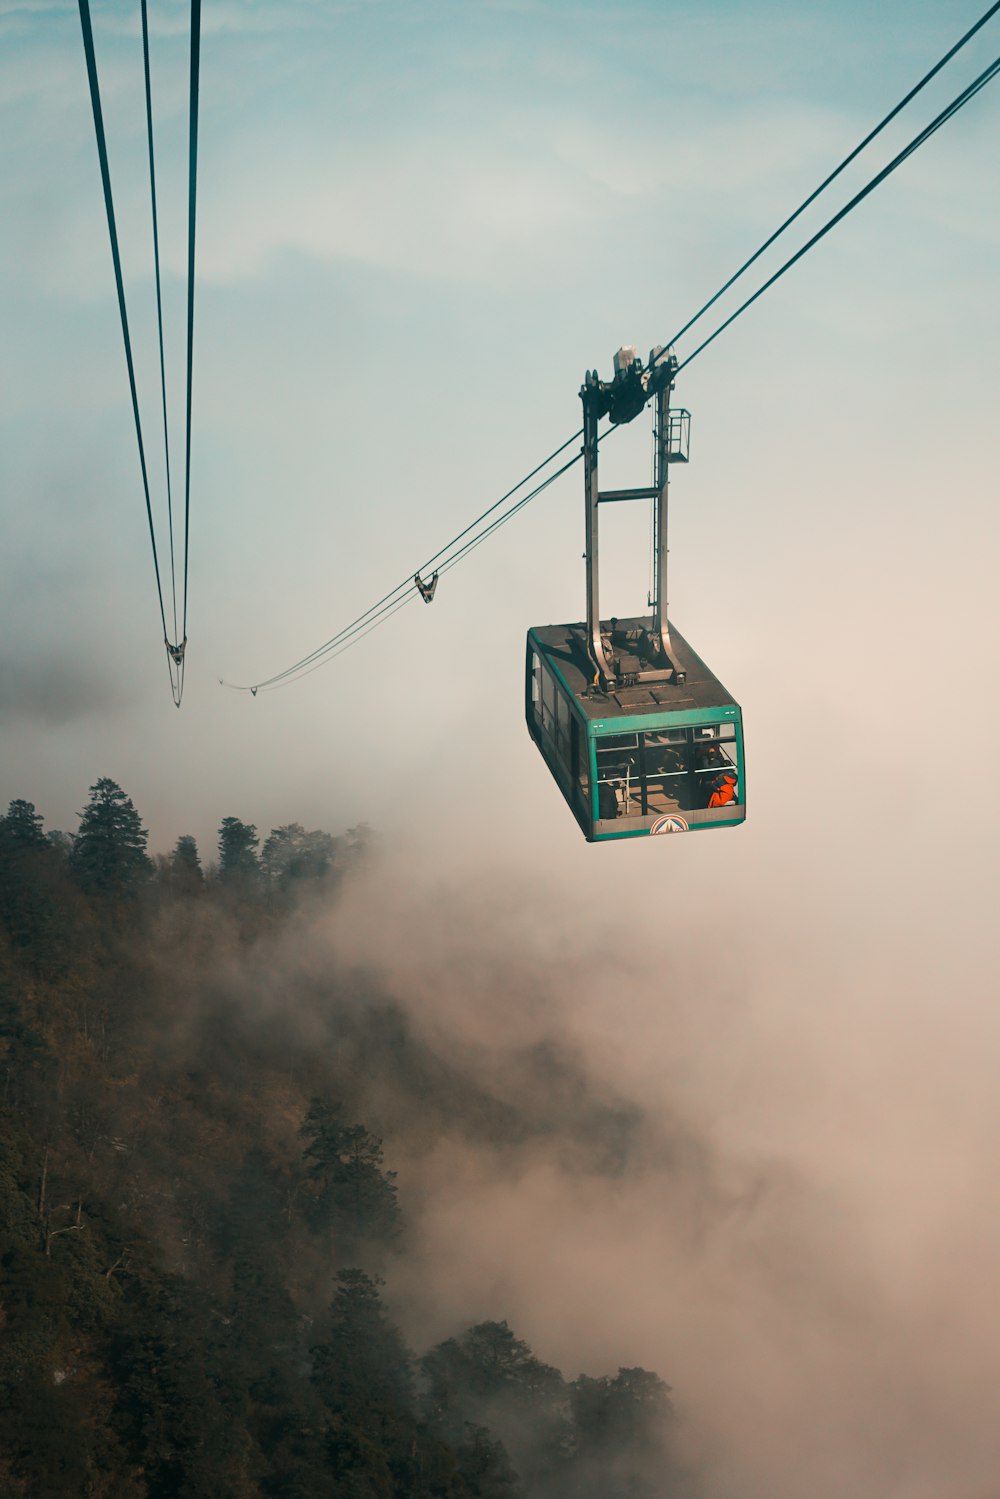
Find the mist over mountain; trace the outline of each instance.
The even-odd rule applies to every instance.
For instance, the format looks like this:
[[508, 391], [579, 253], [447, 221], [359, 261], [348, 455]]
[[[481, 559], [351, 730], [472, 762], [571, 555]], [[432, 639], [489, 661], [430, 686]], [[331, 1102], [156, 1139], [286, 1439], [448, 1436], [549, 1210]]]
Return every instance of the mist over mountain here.
[[[490, 1193], [538, 1168], [602, 1194], [655, 1169], [710, 1190], [711, 1166], [681, 1127], [666, 1128], [600, 1078], [547, 1011], [543, 984], [535, 987], [540, 1024], [532, 1035], [516, 1019], [528, 995], [512, 996], [508, 1042], [499, 1048], [463, 1029], [423, 1024], [371, 967], [338, 952], [337, 913], [380, 856], [365, 828], [333, 836], [288, 824], [265, 837], [234, 816], [222, 819], [217, 859], [205, 865], [193, 837], [182, 835], [169, 855], [150, 858], [140, 812], [112, 779], [94, 784], [76, 834], [47, 832], [32, 802], [14, 800], [0, 823], [0, 1492], [7, 1496], [151, 1499], [155, 1496], [422, 1496], [590, 1499], [699, 1493], [668, 1387], [658, 1374], [631, 1363], [566, 1376], [510, 1324], [496, 1294], [474, 1300], [432, 1249], [457, 1193]], [[540, 1295], [548, 1282], [543, 1249], [526, 1220], [524, 1252], [537, 1254]]]

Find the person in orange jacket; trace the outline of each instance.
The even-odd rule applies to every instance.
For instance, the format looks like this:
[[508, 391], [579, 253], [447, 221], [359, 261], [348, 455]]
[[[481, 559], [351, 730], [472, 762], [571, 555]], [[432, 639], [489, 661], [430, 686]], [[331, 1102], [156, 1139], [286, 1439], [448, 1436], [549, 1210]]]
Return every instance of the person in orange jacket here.
[[715, 780], [707, 804], [709, 808], [721, 807], [735, 802], [737, 783], [735, 772], [727, 770]]
[[724, 755], [717, 744], [707, 746], [700, 754], [701, 769], [719, 767], [721, 773], [709, 779], [709, 792], [707, 806], [713, 808], [725, 806], [736, 801], [737, 779], [735, 769]]

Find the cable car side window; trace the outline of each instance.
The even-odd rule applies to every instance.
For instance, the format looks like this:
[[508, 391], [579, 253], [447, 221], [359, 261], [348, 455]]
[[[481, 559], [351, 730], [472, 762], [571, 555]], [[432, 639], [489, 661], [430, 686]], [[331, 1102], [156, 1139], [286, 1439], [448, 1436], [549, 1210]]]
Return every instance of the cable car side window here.
[[697, 806], [715, 808], [739, 803], [739, 789], [734, 726], [730, 724], [695, 727], [693, 751]]
[[573, 764], [574, 794], [578, 807], [585, 817], [590, 818], [590, 782], [587, 738], [575, 713], [570, 720], [571, 757]]
[[540, 720], [543, 730], [550, 736], [554, 733], [556, 690], [555, 682], [549, 669], [543, 666], [541, 673], [541, 711]]
[[572, 775], [573, 771], [570, 749], [570, 709], [563, 693], [557, 690], [555, 704], [554, 737], [554, 746], [556, 757], [560, 764]]

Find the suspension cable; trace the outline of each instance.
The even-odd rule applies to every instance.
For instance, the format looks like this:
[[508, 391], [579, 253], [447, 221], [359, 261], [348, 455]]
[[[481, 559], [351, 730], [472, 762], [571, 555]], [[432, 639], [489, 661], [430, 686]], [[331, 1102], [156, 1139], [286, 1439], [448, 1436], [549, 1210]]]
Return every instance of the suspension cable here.
[[983, 15], [920, 80], [783, 222], [696, 313], [674, 334], [664, 348], [672, 347], [713, 306], [806, 210], [919, 93], [1000, 9], [1000, 0], [996, 0]]
[[[298, 680], [334, 659], [366, 636], [419, 595], [412, 578], [393, 595], [387, 596], [381, 607], [375, 606], [364, 616], [340, 633], [329, 650], [305, 659], [298, 667], [265, 682], [253, 685], [239, 685], [220, 680], [221, 685], [256, 696], [259, 691], [271, 691]], [[575, 455], [509, 508], [440, 564], [437, 572], [442, 576], [461, 561], [529, 504], [536, 497], [582, 459], [582, 452]], [[449, 552], [454, 542], [438, 553], [438, 557]]]
[[[706, 339], [678, 366], [678, 372], [687, 366], [767, 290], [988, 83], [1000, 70], [1000, 57], [911, 140], [909, 144]], [[224, 685], [240, 691], [272, 690], [308, 674], [352, 646], [416, 596], [416, 580], [408, 578], [324, 644], [293, 665], [254, 686]], [[438, 573], [443, 575], [466, 557], [581, 458], [579, 453], [480, 531], [475, 528], [583, 434], [580, 429], [418, 570], [418, 575], [440, 559]], [[685, 325], [663, 349], [662, 359], [673, 342], [691, 327], [777, 239], [1000, 8], [998, 0], [851, 153]], [[610, 427], [601, 435], [600, 442], [617, 428]], [[465, 545], [453, 550], [466, 537]]]
[[191, 117], [189, 212], [187, 405], [185, 496], [185, 533], [182, 634], [178, 639], [177, 587], [164, 344], [161, 267], [160, 263], [147, 0], [140, 0], [150, 186], [168, 522], [173, 638], [168, 633], [164, 598], [132, 352], [101, 102], [89, 0], [79, 0], [79, 10], [108, 224], [151, 547], [172, 698], [178, 709], [182, 701], [185, 671], [190, 495], [190, 465], [196, 168], [200, 19], [200, 0], [192, 0]]
[[141, 0], [141, 15], [151, 201], [156, 300], [157, 314], [167, 501], [172, 604], [173, 640], [178, 640], [177, 599], [171, 476], [166, 387], [158, 223], [155, 168], [148, 27], [147, 0]]
[[[415, 590], [414, 576], [410, 574], [362, 614], [316, 649], [292, 665], [252, 686], [243, 686], [222, 681], [224, 685], [238, 691], [255, 691], [265, 687], [270, 688], [300, 672], [318, 658], [333, 652], [344, 639], [353, 636], [372, 617], [392, 610], [393, 605], [400, 595]], [[424, 573], [442, 558], [448, 556], [457, 545], [561, 454], [583, 434], [581, 428], [558, 447], [472, 522], [424, 562], [417, 571], [417, 575]], [[527, 499], [533, 498], [546, 487], [551, 478], [531, 492]]]
[[189, 133], [189, 196], [186, 399], [185, 488], [185, 527], [183, 605], [183, 639], [186, 644], [187, 624], [191, 453], [191, 419], [192, 409], [196, 203], [200, 46], [201, 0], [192, 0], [191, 15], [190, 100]]
[[685, 368], [807, 253], [938, 130], [945, 123], [949, 120], [1000, 72], [999, 56], [927, 126], [921, 131], [843, 207], [793, 255], [678, 365], [677, 372]]
[[163, 634], [166, 642], [168, 637], [145, 454], [142, 432], [116, 225], [91, 21], [89, 0], [79, 0], [79, 8], [90, 91], [111, 247], [138, 448]]

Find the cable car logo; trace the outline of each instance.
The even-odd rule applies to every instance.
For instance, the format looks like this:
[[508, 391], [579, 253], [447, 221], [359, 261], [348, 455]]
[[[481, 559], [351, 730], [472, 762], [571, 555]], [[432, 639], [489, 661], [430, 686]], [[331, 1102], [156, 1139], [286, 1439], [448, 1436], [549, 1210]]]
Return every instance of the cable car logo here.
[[689, 825], [684, 818], [676, 815], [670, 815], [659, 818], [649, 829], [650, 835], [679, 833], [689, 831]]

